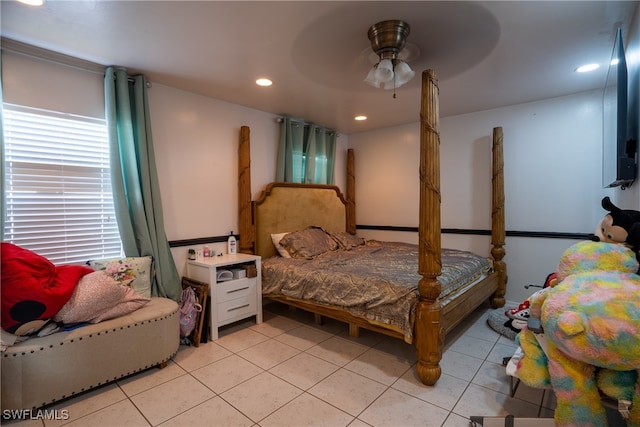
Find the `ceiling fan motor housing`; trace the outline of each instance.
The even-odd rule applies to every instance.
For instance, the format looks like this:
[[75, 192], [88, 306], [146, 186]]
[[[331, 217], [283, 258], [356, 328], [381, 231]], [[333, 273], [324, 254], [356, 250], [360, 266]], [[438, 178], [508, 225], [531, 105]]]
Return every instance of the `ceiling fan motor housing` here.
[[372, 25], [368, 31], [368, 37], [371, 43], [372, 50], [382, 58], [395, 59], [397, 55], [404, 47], [408, 36], [410, 32], [410, 26], [406, 22], [399, 20], [386, 20]]

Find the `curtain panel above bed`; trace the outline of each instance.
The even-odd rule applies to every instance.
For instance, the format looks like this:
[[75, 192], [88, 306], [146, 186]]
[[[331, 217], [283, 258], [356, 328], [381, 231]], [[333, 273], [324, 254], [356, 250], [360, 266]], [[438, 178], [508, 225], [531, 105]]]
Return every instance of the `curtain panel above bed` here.
[[336, 131], [324, 128], [324, 127], [285, 117], [281, 119], [276, 176], [276, 181], [311, 184], [334, 184], [334, 179], [335, 150], [337, 135]]

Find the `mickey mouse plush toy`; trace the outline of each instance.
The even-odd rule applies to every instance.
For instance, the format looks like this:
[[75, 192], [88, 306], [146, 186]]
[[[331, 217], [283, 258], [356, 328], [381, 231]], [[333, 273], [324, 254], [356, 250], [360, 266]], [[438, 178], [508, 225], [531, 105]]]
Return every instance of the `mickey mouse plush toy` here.
[[602, 198], [602, 207], [610, 213], [605, 215], [596, 228], [594, 237], [591, 240], [603, 242], [624, 244], [632, 249], [636, 254], [636, 256], [640, 262], [640, 211], [620, 209], [612, 203], [609, 197]]

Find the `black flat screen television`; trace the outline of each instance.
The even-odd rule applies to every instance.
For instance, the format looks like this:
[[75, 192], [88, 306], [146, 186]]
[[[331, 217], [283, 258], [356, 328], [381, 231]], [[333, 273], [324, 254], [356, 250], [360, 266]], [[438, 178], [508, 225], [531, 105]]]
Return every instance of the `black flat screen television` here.
[[603, 187], [615, 187], [620, 186], [623, 190], [633, 183], [636, 173], [636, 140], [629, 135], [628, 92], [628, 82], [627, 67], [621, 29], [618, 28], [603, 94]]

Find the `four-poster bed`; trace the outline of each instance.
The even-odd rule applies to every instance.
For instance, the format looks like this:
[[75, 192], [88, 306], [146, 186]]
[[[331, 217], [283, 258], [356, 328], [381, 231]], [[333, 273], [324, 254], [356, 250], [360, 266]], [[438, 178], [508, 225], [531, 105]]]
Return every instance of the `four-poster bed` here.
[[[422, 74], [421, 137], [419, 174], [420, 180], [419, 239], [417, 247], [417, 264], [413, 258], [418, 275], [407, 298], [415, 296], [415, 300], [402, 300], [411, 306], [405, 316], [412, 330], [408, 332], [378, 313], [341, 307], [278, 290], [281, 284], [284, 288], [297, 280], [291, 276], [282, 276], [279, 284], [269, 285], [263, 291], [264, 296], [314, 313], [318, 318], [325, 316], [349, 323], [349, 332], [356, 336], [360, 327], [413, 342], [416, 348], [418, 361], [416, 370], [421, 382], [433, 386], [441, 375], [440, 363], [445, 335], [488, 298], [494, 307], [503, 306], [506, 287], [506, 266], [503, 260], [505, 232], [504, 215], [504, 184], [501, 128], [495, 128], [493, 136], [492, 219], [491, 250], [492, 266], [454, 288], [443, 291], [443, 257], [449, 260], [449, 254], [441, 248], [439, 139], [438, 122], [438, 90], [435, 72], [428, 70]], [[242, 127], [239, 154], [239, 199], [240, 251], [260, 255], [263, 259], [263, 284], [269, 283], [269, 258], [274, 266], [284, 260], [275, 261], [277, 254], [271, 235], [302, 230], [310, 226], [319, 226], [323, 229], [356, 235], [354, 153], [348, 150], [346, 199], [337, 187], [333, 186], [274, 183], [268, 185], [257, 200], [251, 201], [249, 127]], [[387, 249], [379, 242], [354, 247], [351, 255], [358, 251], [365, 251], [367, 256]], [[321, 276], [331, 285], [335, 285], [326, 267], [314, 275]], [[362, 282], [359, 289], [368, 287]], [[326, 293], [335, 293], [335, 288]], [[452, 269], [445, 265], [447, 272]]]

